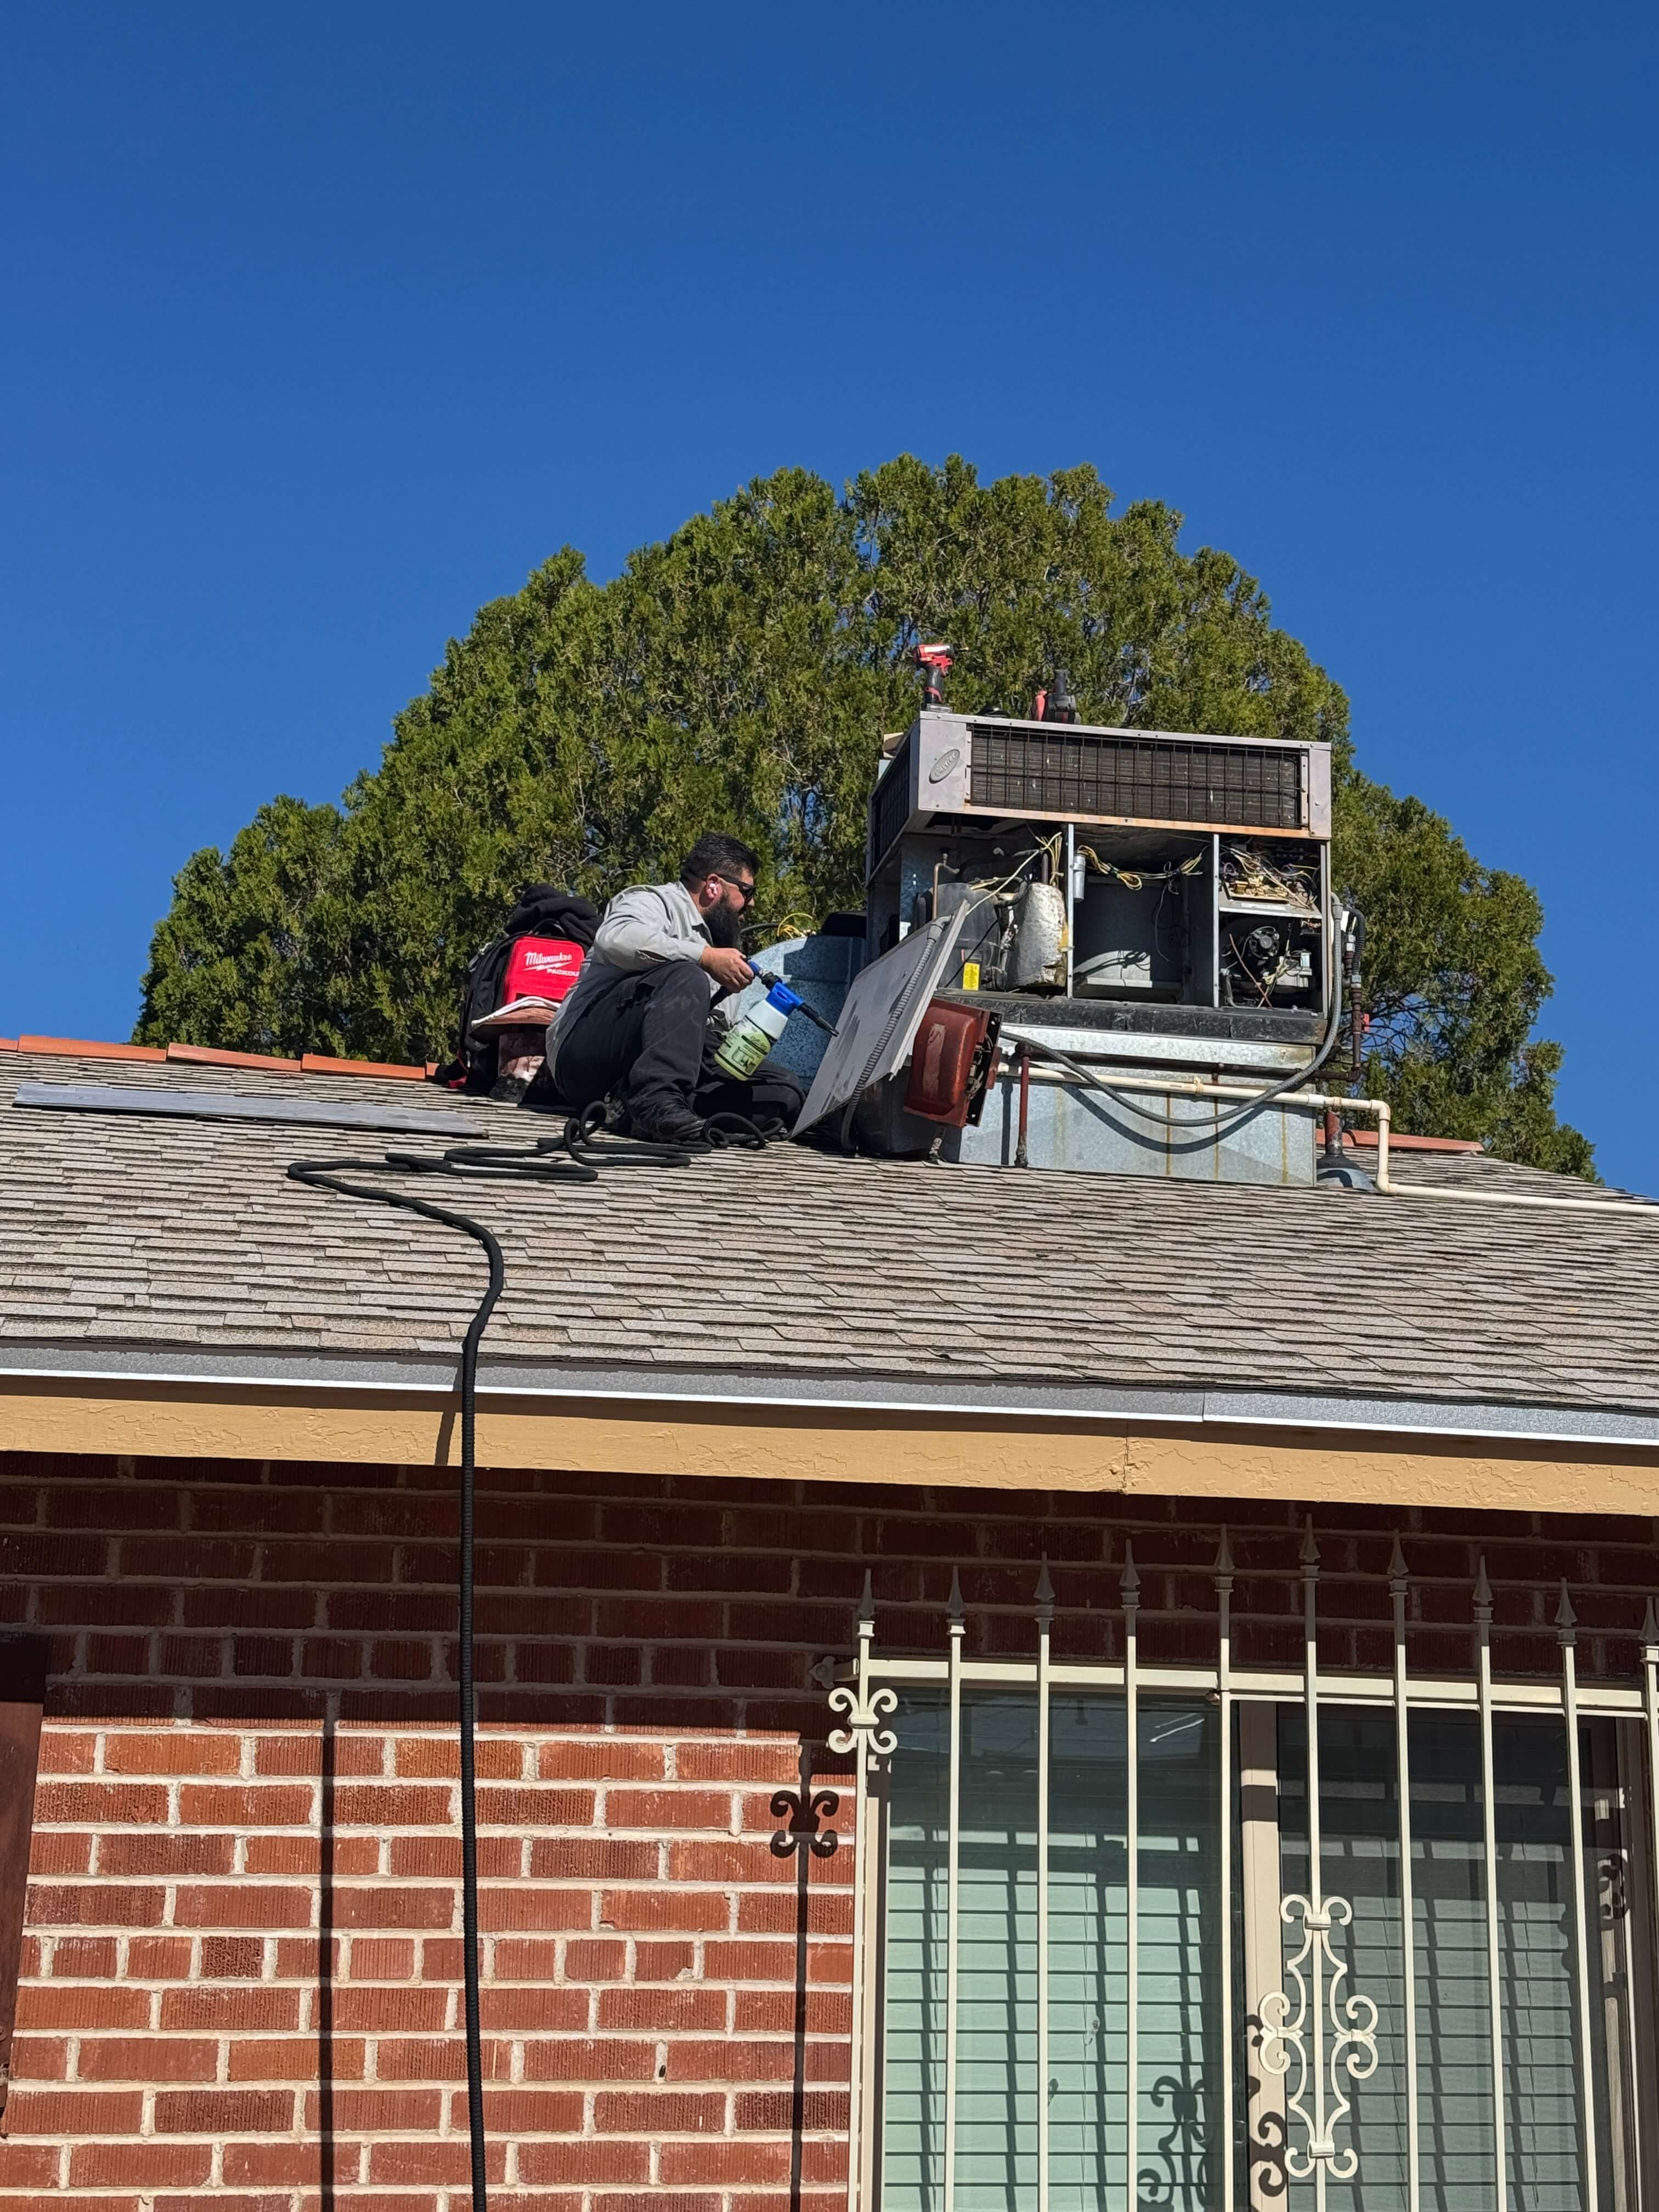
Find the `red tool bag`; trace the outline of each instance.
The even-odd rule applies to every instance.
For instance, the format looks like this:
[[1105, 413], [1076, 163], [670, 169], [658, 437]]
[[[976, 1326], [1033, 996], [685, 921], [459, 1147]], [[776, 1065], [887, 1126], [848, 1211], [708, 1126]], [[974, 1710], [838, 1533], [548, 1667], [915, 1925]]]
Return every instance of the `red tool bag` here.
[[584, 947], [569, 939], [523, 935], [513, 942], [503, 976], [499, 1005], [506, 1006], [521, 998], [539, 997], [556, 1003], [562, 1002], [574, 985], [585, 957]]

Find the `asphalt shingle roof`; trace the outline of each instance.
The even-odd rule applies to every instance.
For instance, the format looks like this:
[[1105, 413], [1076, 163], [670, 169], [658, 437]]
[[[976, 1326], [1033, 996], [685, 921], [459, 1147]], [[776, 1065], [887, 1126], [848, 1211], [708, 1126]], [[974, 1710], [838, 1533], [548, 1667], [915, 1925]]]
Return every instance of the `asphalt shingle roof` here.
[[[681, 1170], [615, 1170], [589, 1187], [426, 1186], [495, 1228], [507, 1253], [507, 1289], [488, 1338], [494, 1364], [826, 1377], [1278, 1393], [1646, 1412], [1659, 1409], [1659, 1223], [1627, 1216], [1281, 1189], [853, 1159], [784, 1146], [701, 1159]], [[390, 1105], [465, 1116], [484, 1140], [526, 1144], [550, 1126], [531, 1115], [391, 1080], [0, 1053], [0, 1355], [58, 1346], [69, 1370], [94, 1348], [176, 1347], [386, 1358], [453, 1357], [483, 1280], [477, 1249], [439, 1225], [296, 1185], [283, 1172], [290, 1160], [444, 1148], [447, 1139], [210, 1121], [45, 1112], [11, 1104], [18, 1082], [91, 1083]], [[1595, 1196], [1585, 1186], [1464, 1154], [1398, 1155], [1396, 1179], [1433, 1188]]]

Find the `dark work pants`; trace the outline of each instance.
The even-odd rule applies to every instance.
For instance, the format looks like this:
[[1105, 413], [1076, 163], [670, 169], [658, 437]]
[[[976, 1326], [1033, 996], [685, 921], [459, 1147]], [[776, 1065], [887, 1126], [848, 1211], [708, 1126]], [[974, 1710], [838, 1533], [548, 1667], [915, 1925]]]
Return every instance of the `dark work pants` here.
[[804, 1101], [804, 1088], [793, 1072], [768, 1058], [747, 1082], [727, 1078], [713, 1062], [717, 1040], [708, 1028], [710, 994], [707, 975], [695, 962], [672, 959], [641, 971], [620, 975], [585, 1005], [568, 1030], [559, 1032], [556, 1081], [560, 1096], [578, 1113], [607, 1097], [617, 1096], [625, 1108], [676, 1105], [705, 1117], [718, 1113], [778, 1115], [792, 1127]]

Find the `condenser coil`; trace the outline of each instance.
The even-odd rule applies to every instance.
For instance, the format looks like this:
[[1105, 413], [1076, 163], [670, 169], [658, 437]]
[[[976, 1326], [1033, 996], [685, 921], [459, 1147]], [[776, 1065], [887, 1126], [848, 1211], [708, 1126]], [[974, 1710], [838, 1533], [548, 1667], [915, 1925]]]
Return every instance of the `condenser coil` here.
[[921, 714], [887, 763], [870, 797], [866, 871], [872, 880], [905, 835], [1006, 818], [1255, 833], [1323, 840], [1330, 835], [1330, 757], [1325, 743], [1098, 727], [957, 714], [935, 709]]
[[1297, 830], [1303, 826], [1302, 763], [1297, 751], [1267, 750], [1237, 744], [1186, 742], [1068, 731], [997, 730], [994, 726], [971, 726], [969, 797], [973, 806], [1020, 815], [1097, 817], [1206, 826], [1224, 823], [1241, 827]]

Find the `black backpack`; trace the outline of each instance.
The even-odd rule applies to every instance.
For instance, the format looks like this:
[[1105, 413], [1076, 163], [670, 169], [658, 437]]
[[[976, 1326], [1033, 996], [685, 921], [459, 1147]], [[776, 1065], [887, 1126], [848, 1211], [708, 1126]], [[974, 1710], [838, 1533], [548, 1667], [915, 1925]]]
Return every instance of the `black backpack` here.
[[471, 1024], [495, 1011], [502, 1002], [502, 982], [514, 945], [523, 936], [556, 933], [590, 951], [599, 917], [599, 909], [585, 898], [544, 884], [525, 886], [503, 933], [489, 940], [471, 958], [460, 996], [454, 1059], [436, 1071], [431, 1080], [445, 1088], [485, 1094], [494, 1087], [497, 1077], [499, 1039], [488, 1034], [473, 1036]]

